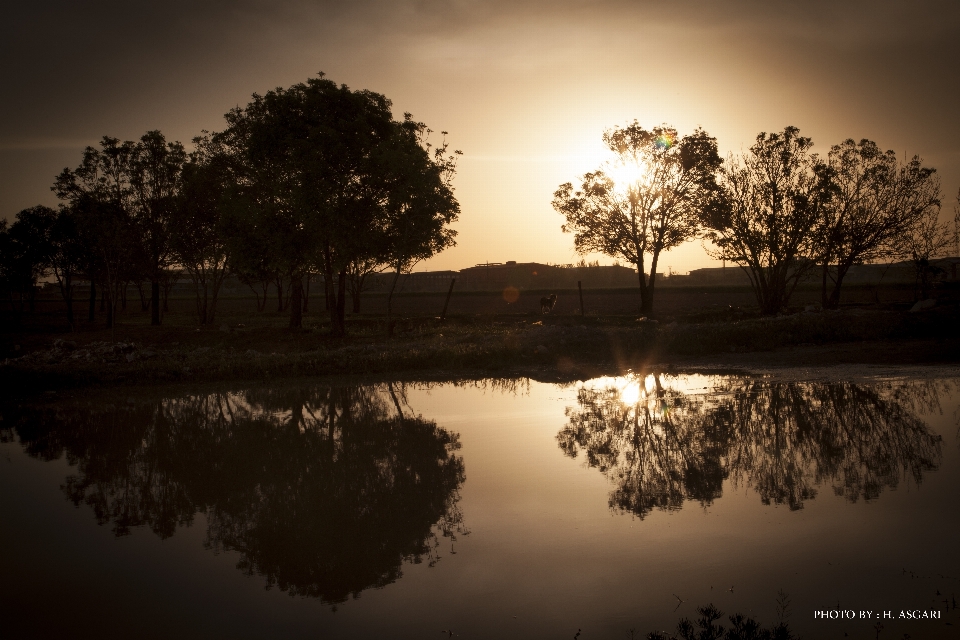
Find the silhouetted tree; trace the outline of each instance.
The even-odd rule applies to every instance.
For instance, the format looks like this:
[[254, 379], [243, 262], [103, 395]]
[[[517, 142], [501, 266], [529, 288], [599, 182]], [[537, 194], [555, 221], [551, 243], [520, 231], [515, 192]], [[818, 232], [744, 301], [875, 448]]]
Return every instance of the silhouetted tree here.
[[[352, 299], [353, 305], [353, 313], [360, 313], [361, 307], [361, 295], [366, 289], [369, 276], [378, 271], [383, 267], [383, 258], [378, 255], [358, 258], [351, 262], [347, 269], [347, 289]], [[325, 294], [329, 297], [330, 292], [329, 287], [326, 287]]]
[[721, 190], [703, 213], [704, 222], [709, 231], [706, 236], [715, 248], [707, 251], [713, 258], [737, 263], [748, 275], [762, 314], [775, 314], [786, 306], [795, 287], [805, 273], [815, 265], [816, 236], [813, 232], [830, 197], [830, 185], [822, 164], [809, 151], [812, 145], [810, 138], [800, 136], [797, 127], [786, 127], [782, 133], [760, 133], [751, 149], [739, 159], [731, 158], [721, 172]]
[[79, 233], [90, 251], [96, 255], [96, 265], [90, 265], [88, 269], [91, 280], [91, 295], [95, 290], [95, 281], [100, 280], [104, 286], [108, 303], [107, 324], [112, 328], [121, 286], [129, 280], [138, 260], [143, 254], [143, 247], [132, 217], [131, 164], [136, 145], [129, 141], [121, 143], [118, 139], [104, 136], [98, 149], [86, 147], [81, 163], [75, 170], [65, 169], [58, 176], [52, 189], [59, 198], [66, 201], [73, 212]]
[[400, 275], [410, 272], [416, 264], [454, 245], [456, 232], [447, 226], [456, 220], [460, 210], [451, 185], [456, 168], [456, 160], [460, 150], [448, 155], [448, 144], [444, 138], [440, 146], [432, 150], [427, 138], [431, 132], [423, 123], [413, 121], [411, 114], [405, 113], [403, 122], [395, 126], [394, 136], [380, 147], [378, 157], [380, 169], [375, 173], [383, 179], [378, 188], [380, 195], [379, 247], [374, 246], [368, 255], [379, 253], [385, 265], [393, 269], [394, 275], [388, 293], [387, 307], [388, 325], [392, 315], [392, 298]]
[[186, 160], [186, 152], [180, 142], [167, 142], [161, 131], [153, 130], [143, 135], [138, 143], [133, 145], [128, 167], [130, 195], [129, 202], [131, 217], [142, 246], [140, 258], [143, 263], [142, 270], [151, 284], [151, 325], [161, 324], [161, 288], [168, 276], [167, 270], [173, 257], [170, 243], [172, 215], [179, 195], [182, 167]]
[[[873, 141], [861, 140], [858, 144], [849, 139], [829, 150], [828, 163], [832, 192], [829, 204], [822, 208], [822, 218], [816, 228], [819, 258], [822, 270], [822, 303], [825, 308], [839, 307], [841, 284], [851, 266], [894, 254], [900, 241], [929, 209], [939, 209], [940, 198], [939, 185], [934, 169], [922, 167], [918, 156], [901, 167], [893, 151], [882, 152]], [[832, 289], [828, 295], [828, 280], [832, 280]]]
[[[574, 246], [579, 253], [598, 252], [628, 261], [636, 267], [640, 284], [641, 310], [645, 313], [652, 312], [658, 260], [661, 253], [695, 237], [700, 229], [700, 210], [715, 189], [715, 175], [721, 164], [715, 139], [699, 128], [687, 137], [678, 138], [676, 130], [666, 124], [646, 131], [636, 121], [629, 126], [606, 131], [602, 139], [617, 158], [615, 163], [583, 176], [581, 185], [576, 191], [571, 183], [564, 183], [554, 194], [553, 207], [567, 218], [562, 231], [574, 233]], [[650, 259], [650, 276], [645, 273], [647, 255]]]
[[274, 256], [278, 272], [291, 279], [291, 327], [302, 326], [303, 277], [316, 263], [329, 281], [340, 275], [339, 296], [331, 317], [335, 332], [342, 334], [346, 268], [373, 228], [375, 208], [368, 198], [371, 150], [392, 134], [390, 103], [384, 96], [366, 91], [354, 91], [319, 77], [286, 89], [278, 88], [262, 96], [255, 94], [247, 107], [235, 109], [225, 116], [229, 127], [220, 137], [242, 161], [241, 182], [254, 226], [270, 229], [270, 255]]
[[170, 214], [170, 245], [175, 261], [186, 270], [194, 285], [199, 324], [213, 323], [219, 291], [227, 273], [227, 236], [222, 219], [222, 211], [230, 205], [228, 193], [233, 180], [228, 163], [216, 143], [206, 134], [193, 140], [197, 149], [190, 154], [190, 162], [183, 166], [182, 187]]
[[[51, 232], [56, 220], [56, 212], [48, 207], [39, 205], [21, 211], [16, 214], [15, 221], [4, 233], [4, 239], [0, 247], [0, 259], [3, 263], [2, 270], [4, 279], [8, 288], [11, 306], [17, 319], [22, 314], [25, 301], [31, 312], [35, 310], [35, 291], [38, 281], [49, 271], [52, 248], [50, 242]], [[12, 295], [15, 290], [19, 295], [19, 310], [14, 305]]]
[[370, 91], [353, 91], [321, 77], [256, 96], [247, 106], [227, 113], [228, 129], [217, 137], [239, 162], [238, 183], [246, 211], [235, 227], [247, 235], [255, 229], [270, 229], [265, 252], [279, 287], [290, 281], [291, 327], [301, 327], [305, 276], [318, 270], [324, 276], [334, 333], [343, 334], [348, 269], [358, 261], [394, 257], [404, 266], [449, 245], [453, 234], [443, 226], [454, 219], [458, 209], [444, 174], [451, 167], [446, 158], [431, 157], [419, 143], [424, 127], [407, 116], [402, 123], [393, 121], [388, 99]]
[[914, 266], [916, 294], [921, 299], [929, 298], [936, 281], [946, 275], [945, 271], [932, 261], [936, 258], [944, 256], [954, 244], [955, 240], [954, 232], [948, 223], [939, 221], [939, 200], [936, 207], [930, 206], [918, 217], [907, 231], [898, 239], [897, 254], [910, 260]]

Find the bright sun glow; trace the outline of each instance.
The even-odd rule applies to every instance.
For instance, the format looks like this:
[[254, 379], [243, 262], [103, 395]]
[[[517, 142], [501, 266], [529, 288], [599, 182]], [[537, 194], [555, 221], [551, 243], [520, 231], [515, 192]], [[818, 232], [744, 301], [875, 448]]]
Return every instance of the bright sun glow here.
[[634, 405], [639, 401], [641, 394], [640, 385], [635, 381], [630, 381], [619, 389], [620, 401], [627, 405]]
[[610, 162], [603, 168], [604, 172], [614, 181], [616, 191], [626, 194], [630, 188], [643, 183], [646, 177], [647, 167], [644, 165], [628, 162]]

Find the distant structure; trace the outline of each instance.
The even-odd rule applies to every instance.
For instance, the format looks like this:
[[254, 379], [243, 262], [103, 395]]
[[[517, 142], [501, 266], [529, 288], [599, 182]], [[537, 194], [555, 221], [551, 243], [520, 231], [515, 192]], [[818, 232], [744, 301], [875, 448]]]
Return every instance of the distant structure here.
[[[575, 290], [579, 280], [585, 290], [638, 288], [638, 276], [635, 268], [618, 265], [553, 265], [534, 262], [522, 263], [509, 261], [483, 263], [460, 270], [427, 271], [402, 274], [397, 285], [397, 293], [446, 292], [452, 279], [456, 279], [455, 291], [501, 291], [508, 287], [523, 291], [538, 291]], [[751, 282], [741, 267], [729, 266], [694, 269], [685, 275], [657, 273], [657, 287], [670, 288], [693, 287], [748, 287]], [[887, 264], [868, 264], [852, 266], [844, 278], [844, 285], [908, 284], [914, 282], [915, 270], [911, 261]], [[395, 274], [389, 272], [370, 274], [364, 288], [364, 292], [379, 293], [388, 291]], [[934, 265], [942, 269], [945, 281], [960, 280], [960, 257], [949, 257], [932, 261]], [[249, 294], [249, 289], [233, 276], [227, 276], [220, 293], [225, 297]], [[175, 275], [170, 291], [174, 296], [192, 295], [192, 285], [185, 273]], [[323, 291], [322, 276], [314, 275], [310, 284], [310, 295]], [[810, 285], [818, 283], [821, 271], [813, 268], [804, 282]], [[58, 291], [54, 282], [45, 282], [41, 290], [52, 295]], [[87, 290], [85, 282], [77, 287], [76, 298], [81, 300]]]

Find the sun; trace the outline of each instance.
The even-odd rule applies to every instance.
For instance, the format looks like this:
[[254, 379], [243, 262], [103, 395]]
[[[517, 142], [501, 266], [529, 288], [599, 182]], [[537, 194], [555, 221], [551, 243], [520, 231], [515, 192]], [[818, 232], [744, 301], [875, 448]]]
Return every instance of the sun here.
[[649, 167], [645, 164], [632, 161], [611, 161], [606, 164], [603, 170], [611, 179], [614, 183], [616, 192], [626, 195], [631, 190], [638, 189], [642, 187], [647, 181], [649, 177]]

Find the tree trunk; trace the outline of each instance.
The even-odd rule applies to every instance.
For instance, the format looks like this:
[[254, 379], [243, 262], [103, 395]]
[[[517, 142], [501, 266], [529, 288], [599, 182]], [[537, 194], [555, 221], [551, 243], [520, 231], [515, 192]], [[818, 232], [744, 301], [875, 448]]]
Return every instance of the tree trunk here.
[[96, 314], [96, 301], [97, 295], [96, 286], [94, 281], [91, 277], [90, 283], [89, 298], [88, 322], [92, 323], [95, 322]]
[[392, 336], [394, 329], [394, 322], [392, 318], [392, 297], [395, 291], [400, 274], [400, 269], [397, 268], [388, 293], [387, 306], [387, 316], [388, 336]]
[[831, 293], [824, 308], [831, 309], [839, 309], [841, 288], [842, 282], [851, 265], [849, 264], [838, 264], [837, 276]]
[[305, 284], [303, 288], [303, 308], [302, 310], [305, 315], [308, 311], [309, 295], [310, 291], [311, 273], [307, 272], [305, 279]]
[[346, 295], [346, 268], [342, 268], [338, 276], [337, 299], [336, 311], [338, 318], [338, 323], [342, 331], [341, 335], [345, 335], [345, 317]]
[[822, 268], [821, 298], [821, 306], [825, 309], [829, 308], [829, 300], [827, 292], [827, 283], [829, 272], [829, 263], [825, 262]]
[[140, 300], [142, 312], [148, 310], [150, 303], [149, 299], [145, 296], [143, 288], [143, 282], [139, 280], [136, 283], [137, 290]]
[[647, 305], [647, 289], [646, 278], [642, 263], [636, 265], [638, 274], [640, 293], [640, 313], [644, 313]]
[[72, 278], [71, 274], [68, 270], [63, 277], [63, 282], [61, 289], [66, 305], [68, 324], [72, 332], [74, 328], [74, 325], [72, 289]]
[[652, 314], [653, 310], [653, 302], [656, 280], [656, 272], [659, 256], [659, 252], [654, 252], [652, 256], [651, 265], [651, 272], [649, 276], [649, 283], [643, 301], [643, 307], [642, 312], [645, 314]]
[[277, 312], [283, 312], [284, 308], [283, 291], [283, 282], [282, 277], [278, 276], [275, 280], [276, 288], [277, 286], [278, 306]]
[[160, 305], [160, 284], [158, 280], [155, 279], [151, 281], [151, 326], [157, 326], [161, 324], [160, 315], [161, 308]]
[[290, 288], [291, 302], [290, 306], [291, 310], [289, 328], [296, 329], [302, 328], [303, 304], [303, 276], [300, 274], [295, 274], [291, 276], [291, 284]]

